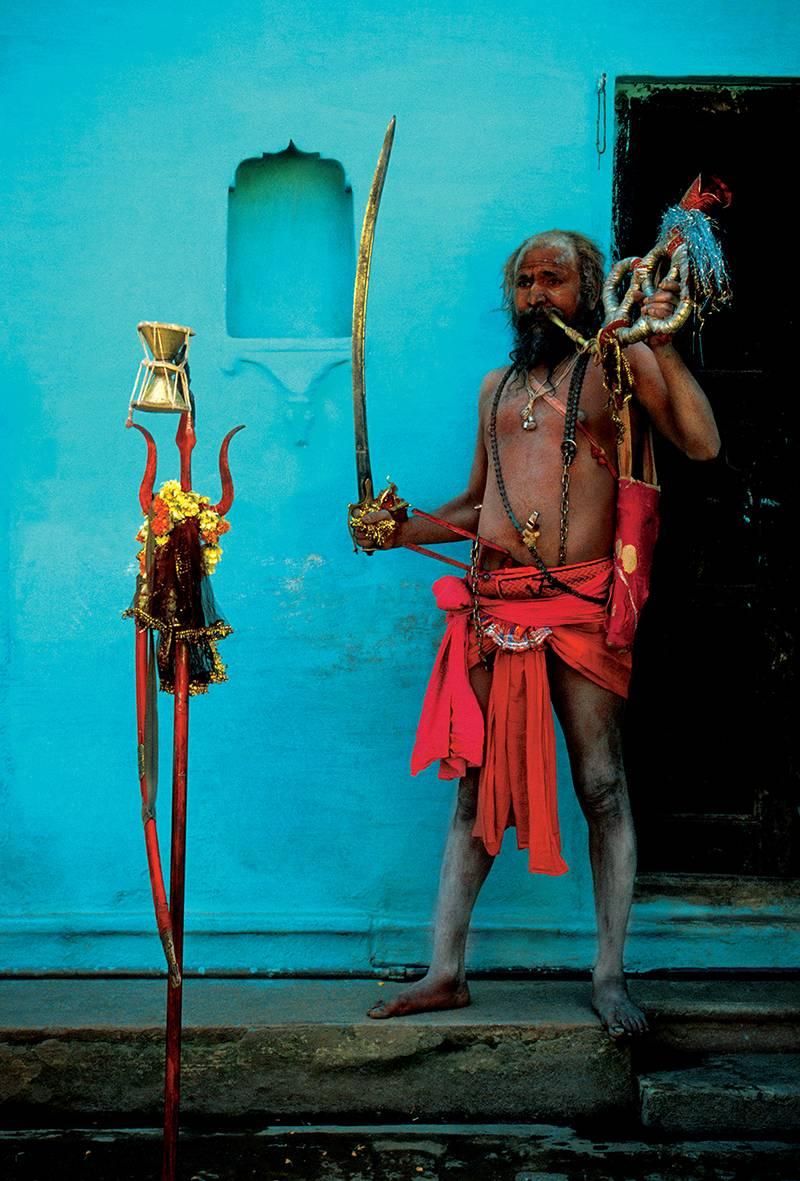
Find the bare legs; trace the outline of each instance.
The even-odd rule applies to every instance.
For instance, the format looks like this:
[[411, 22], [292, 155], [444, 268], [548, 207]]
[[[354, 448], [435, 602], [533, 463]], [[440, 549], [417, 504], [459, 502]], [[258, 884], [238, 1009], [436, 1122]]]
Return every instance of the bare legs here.
[[629, 998], [623, 972], [623, 952], [632, 898], [636, 863], [636, 846], [621, 750], [620, 727], [624, 703], [621, 699], [584, 678], [568, 666], [551, 656], [548, 663], [552, 699], [563, 730], [570, 758], [574, 786], [589, 828], [589, 847], [597, 918], [598, 954], [593, 974], [593, 1005], [612, 1038], [645, 1033], [648, 1023], [641, 1011]]
[[[548, 654], [548, 672], [553, 703], [565, 734], [575, 789], [588, 824], [598, 937], [598, 958], [593, 974], [592, 1004], [611, 1037], [631, 1036], [647, 1030], [644, 1013], [629, 999], [623, 973], [623, 955], [635, 873], [635, 839], [621, 755], [620, 730], [623, 702]], [[385, 1018], [429, 1010], [456, 1008], [470, 1004], [465, 972], [465, 948], [472, 909], [493, 861], [481, 842], [471, 835], [475, 817], [478, 771], [461, 780], [455, 811], [447, 837], [438, 895], [432, 963], [425, 977], [388, 1002], [378, 1004], [368, 1011], [372, 1018]], [[485, 711], [491, 676], [480, 666], [471, 672], [472, 685]]]
[[[402, 992], [393, 1000], [373, 1006], [368, 1015], [374, 1018], [386, 1018], [422, 1011], [462, 1007], [471, 1003], [465, 972], [465, 951], [470, 919], [475, 902], [493, 862], [481, 841], [472, 836], [477, 804], [478, 771], [474, 770], [460, 782], [455, 809], [446, 840], [438, 894], [431, 966], [424, 978]], [[491, 676], [479, 665], [471, 674], [472, 686], [485, 711]]]

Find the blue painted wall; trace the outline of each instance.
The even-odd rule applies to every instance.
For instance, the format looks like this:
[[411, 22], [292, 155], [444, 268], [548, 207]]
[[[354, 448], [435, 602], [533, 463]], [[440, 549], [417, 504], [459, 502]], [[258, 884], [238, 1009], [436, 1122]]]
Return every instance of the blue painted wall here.
[[[2, 97], [7, 112], [0, 198], [3, 225], [2, 318], [5, 608], [3, 698], [2, 963], [10, 969], [158, 969], [140, 825], [135, 760], [131, 626], [118, 618], [132, 592], [142, 440], [122, 428], [139, 351], [134, 325], [144, 317], [193, 325], [192, 373], [199, 413], [194, 486], [214, 496], [217, 442], [235, 422], [249, 425], [231, 449], [238, 494], [214, 590], [237, 632], [223, 646], [232, 680], [191, 707], [187, 962], [208, 970], [362, 970], [423, 960], [452, 785], [407, 775], [410, 744], [440, 626], [427, 588], [439, 569], [412, 554], [354, 557], [344, 530], [342, 509], [354, 490], [347, 339], [236, 339], [226, 335], [227, 195], [240, 161], [296, 145], [342, 163], [360, 218], [387, 118], [398, 115], [397, 137], [378, 230], [369, 323], [370, 432], [377, 478], [389, 472], [412, 501], [431, 508], [461, 488], [473, 443], [475, 396], [481, 373], [504, 358], [509, 344], [499, 307], [499, 268], [512, 247], [533, 230], [559, 223], [609, 242], [612, 155], [594, 156], [597, 76], [772, 76], [797, 74], [799, 11], [789, 0], [673, 5], [662, 22], [641, 3], [483, 4], [477, 12], [457, 3], [183, 2], [43, 2], [5, 8], [0, 23]], [[507, 850], [478, 905], [472, 965], [588, 965], [592, 956], [592, 911], [583, 824], [564, 775], [560, 806], [571, 875], [559, 880], [528, 879], [523, 857]], [[721, 932], [704, 908], [670, 902], [638, 910], [629, 959], [633, 966], [708, 964], [709, 931], [719, 964], [787, 963], [793, 951], [742, 910]], [[164, 478], [176, 475], [172, 419], [156, 421]], [[664, 148], [665, 198], [675, 183]], [[168, 836], [166, 799], [162, 795], [161, 838]]]

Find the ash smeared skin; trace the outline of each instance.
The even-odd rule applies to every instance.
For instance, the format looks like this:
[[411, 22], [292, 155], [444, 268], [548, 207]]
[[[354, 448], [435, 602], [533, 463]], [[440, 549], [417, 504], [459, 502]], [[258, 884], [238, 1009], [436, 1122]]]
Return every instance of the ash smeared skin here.
[[[447, 836], [439, 885], [431, 965], [425, 977], [400, 993], [396, 998], [376, 1005], [367, 1012], [370, 1017], [381, 1019], [418, 1012], [464, 1007], [470, 1003], [470, 995], [466, 980], [465, 953], [470, 920], [475, 901], [494, 861], [480, 840], [472, 836], [477, 808], [478, 771], [474, 770], [460, 781], [453, 816]], [[480, 665], [471, 670], [470, 677], [473, 690], [485, 714], [490, 685], [490, 674]]]
[[[598, 959], [593, 975], [592, 1005], [612, 1039], [646, 1033], [647, 1021], [641, 1010], [630, 1000], [624, 979], [622, 957], [633, 888], [635, 865], [635, 840], [622, 761], [620, 731], [623, 702], [618, 697], [588, 681], [548, 652], [548, 670], [552, 699], [567, 742], [575, 790], [587, 820], [598, 929]], [[441, 875], [431, 965], [426, 976], [392, 999], [370, 1008], [368, 1016], [380, 1019], [420, 1012], [462, 1007], [471, 1002], [465, 974], [465, 950], [472, 908], [494, 860], [472, 834], [477, 806], [477, 771], [460, 781], [455, 810], [448, 835]], [[471, 671], [471, 684], [485, 712], [491, 674], [479, 666]]]
[[623, 951], [633, 892], [636, 863], [636, 844], [623, 763], [620, 729], [625, 702], [614, 694], [598, 687], [548, 652], [548, 670], [553, 704], [563, 731], [569, 755], [574, 787], [587, 823], [597, 925], [598, 955], [593, 974], [592, 1005], [612, 1038], [640, 1035], [648, 1030], [645, 1015], [629, 998], [623, 972]]

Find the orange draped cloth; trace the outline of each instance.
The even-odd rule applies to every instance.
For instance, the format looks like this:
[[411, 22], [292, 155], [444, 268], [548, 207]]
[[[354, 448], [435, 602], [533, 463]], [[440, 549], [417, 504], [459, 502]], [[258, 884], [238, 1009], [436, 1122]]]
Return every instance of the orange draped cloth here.
[[491, 855], [499, 853], [505, 829], [516, 824], [518, 846], [529, 850], [529, 871], [557, 875], [568, 871], [560, 851], [554, 728], [545, 653], [546, 646], [569, 666], [603, 688], [627, 698], [631, 667], [630, 653], [610, 650], [605, 643], [606, 601], [612, 574], [611, 558], [553, 569], [557, 579], [602, 602], [595, 604], [552, 588], [535, 567], [513, 567], [479, 575], [478, 605], [484, 631], [483, 652], [496, 648], [486, 721], [469, 681], [469, 670], [480, 661], [480, 653], [471, 620], [472, 596], [464, 578], [443, 576], [432, 586], [438, 606], [447, 613], [447, 623], [425, 696], [411, 764], [412, 775], [440, 759], [439, 778], [461, 778], [469, 767], [480, 767], [477, 816], [473, 835], [480, 838]]

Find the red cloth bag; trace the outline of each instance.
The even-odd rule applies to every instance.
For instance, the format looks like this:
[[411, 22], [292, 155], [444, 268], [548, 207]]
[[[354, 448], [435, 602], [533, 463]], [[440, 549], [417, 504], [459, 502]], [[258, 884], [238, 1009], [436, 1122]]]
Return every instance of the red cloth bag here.
[[633, 478], [630, 412], [626, 404], [620, 416], [625, 428], [624, 438], [618, 446], [619, 471], [615, 539], [613, 557], [614, 569], [609, 600], [606, 642], [609, 647], [624, 651], [632, 646], [641, 612], [648, 598], [653, 555], [659, 529], [659, 505], [660, 489], [657, 483], [651, 429], [647, 429], [644, 445], [642, 480]]

